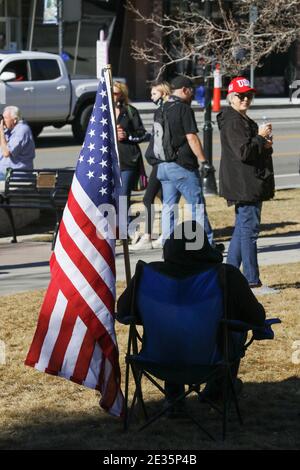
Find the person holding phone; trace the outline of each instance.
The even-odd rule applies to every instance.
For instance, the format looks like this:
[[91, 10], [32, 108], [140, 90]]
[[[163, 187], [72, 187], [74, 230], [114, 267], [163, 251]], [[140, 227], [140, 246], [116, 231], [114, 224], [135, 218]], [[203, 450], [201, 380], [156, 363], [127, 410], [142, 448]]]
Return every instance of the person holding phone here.
[[247, 114], [253, 100], [256, 91], [245, 77], [236, 77], [229, 83], [227, 99], [229, 106], [219, 113], [217, 117], [221, 140], [221, 158], [219, 179], [220, 183], [219, 194], [227, 200], [228, 205], [235, 205], [235, 225], [227, 256], [227, 263], [239, 268], [243, 264], [243, 273], [247, 280], [250, 287], [258, 294], [270, 294], [278, 291], [262, 286], [257, 257], [257, 242], [260, 226], [262, 202], [274, 198], [274, 175], [272, 157], [273, 148], [272, 125], [267, 123], [259, 127]]
[[33, 161], [35, 157], [35, 146], [33, 136], [29, 125], [23, 121], [19, 107], [13, 106], [8, 106], [4, 108], [3, 113], [0, 117], [0, 180], [5, 180], [6, 172], [7, 168], [20, 169], [33, 169]]

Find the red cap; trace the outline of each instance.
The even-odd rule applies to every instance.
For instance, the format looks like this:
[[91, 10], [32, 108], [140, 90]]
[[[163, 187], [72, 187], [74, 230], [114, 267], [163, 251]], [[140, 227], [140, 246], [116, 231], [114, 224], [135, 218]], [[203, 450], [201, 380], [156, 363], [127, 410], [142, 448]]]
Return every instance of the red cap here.
[[233, 92], [242, 93], [248, 92], [250, 91], [255, 92], [257, 91], [253, 88], [252, 88], [250, 83], [249, 80], [244, 77], [235, 77], [230, 83], [228, 87], [228, 94]]

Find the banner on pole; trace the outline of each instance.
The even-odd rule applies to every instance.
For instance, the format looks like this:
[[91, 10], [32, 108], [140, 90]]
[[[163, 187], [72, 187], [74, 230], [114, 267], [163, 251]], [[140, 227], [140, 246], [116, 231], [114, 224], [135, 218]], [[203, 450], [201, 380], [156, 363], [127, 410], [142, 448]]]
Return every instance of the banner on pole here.
[[57, 0], [44, 0], [43, 25], [44, 24], [58, 24], [58, 17]]

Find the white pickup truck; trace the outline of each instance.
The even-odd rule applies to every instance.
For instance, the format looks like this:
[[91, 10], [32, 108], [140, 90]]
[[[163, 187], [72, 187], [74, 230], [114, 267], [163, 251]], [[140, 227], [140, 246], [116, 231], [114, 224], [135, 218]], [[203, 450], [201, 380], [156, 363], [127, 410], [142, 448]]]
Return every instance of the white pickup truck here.
[[39, 52], [24, 51], [12, 53], [0, 51], [0, 113], [6, 105], [15, 105], [19, 107], [25, 120], [29, 123], [35, 136], [41, 132], [44, 126], [51, 125], [58, 128], [69, 122], [72, 126], [73, 136], [80, 144], [83, 140], [94, 102], [98, 83], [97, 78], [71, 78], [61, 57], [54, 54]]

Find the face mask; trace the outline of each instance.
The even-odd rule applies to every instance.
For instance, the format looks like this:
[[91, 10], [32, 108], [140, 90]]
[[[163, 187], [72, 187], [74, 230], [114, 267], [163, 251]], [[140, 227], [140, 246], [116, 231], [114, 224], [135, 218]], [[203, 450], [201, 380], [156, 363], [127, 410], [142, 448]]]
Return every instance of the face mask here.
[[154, 103], [154, 104], [158, 106], [161, 105], [162, 101], [163, 101], [161, 97], [156, 100], [152, 102]]

